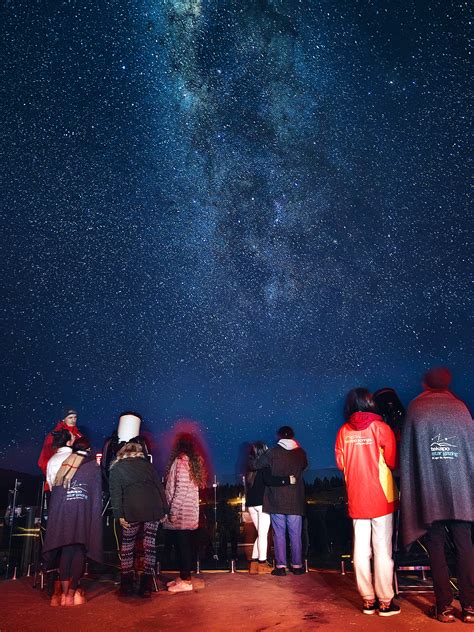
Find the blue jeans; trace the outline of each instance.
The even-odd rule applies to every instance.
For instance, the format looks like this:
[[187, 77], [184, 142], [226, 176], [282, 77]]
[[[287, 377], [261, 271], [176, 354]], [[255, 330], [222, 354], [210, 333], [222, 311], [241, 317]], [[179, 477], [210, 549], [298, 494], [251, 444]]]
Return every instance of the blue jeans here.
[[302, 567], [302, 515], [271, 514], [271, 519], [274, 535], [274, 546], [276, 562], [276, 566], [282, 568], [287, 567], [286, 546], [286, 529], [288, 528], [290, 543], [292, 567]]

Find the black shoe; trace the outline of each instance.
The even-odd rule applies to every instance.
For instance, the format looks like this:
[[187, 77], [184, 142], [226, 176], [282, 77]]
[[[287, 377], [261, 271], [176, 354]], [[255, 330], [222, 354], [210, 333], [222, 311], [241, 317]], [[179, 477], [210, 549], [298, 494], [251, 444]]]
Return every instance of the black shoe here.
[[133, 583], [134, 581], [134, 572], [133, 571], [121, 574], [120, 580], [119, 597], [128, 597], [133, 595], [133, 591], [134, 587]]
[[401, 610], [399, 606], [395, 604], [393, 599], [388, 604], [380, 601], [378, 612], [379, 616], [387, 617], [399, 614]]
[[378, 604], [377, 600], [364, 600], [363, 602], [363, 606], [362, 613], [370, 615], [375, 614], [378, 609]]
[[291, 571], [294, 575], [300, 575], [305, 574], [306, 570], [302, 567], [293, 567], [292, 566]]
[[151, 596], [153, 585], [153, 580], [152, 575], [143, 573], [140, 578], [138, 593], [139, 596], [145, 598], [150, 598]]
[[445, 623], [455, 623], [454, 611], [453, 606], [449, 605], [442, 608], [437, 608], [437, 606], [433, 606], [430, 610], [430, 616], [436, 619], [440, 622]]
[[462, 613], [461, 618], [464, 623], [474, 623], [474, 607], [467, 606], [462, 608]]
[[271, 575], [278, 576], [286, 576], [286, 569], [284, 568], [276, 567], [271, 573]]

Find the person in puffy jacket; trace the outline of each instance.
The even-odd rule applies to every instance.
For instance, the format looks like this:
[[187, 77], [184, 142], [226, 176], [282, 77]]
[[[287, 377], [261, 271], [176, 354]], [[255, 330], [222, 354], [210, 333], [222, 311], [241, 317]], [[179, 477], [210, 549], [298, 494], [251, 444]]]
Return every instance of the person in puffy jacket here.
[[[372, 396], [366, 388], [355, 388], [347, 394], [344, 411], [345, 423], [338, 431], [335, 448], [337, 467], [344, 472], [348, 499], [348, 512], [353, 521], [353, 560], [358, 590], [363, 600], [363, 613], [372, 614], [378, 610], [380, 616], [390, 616], [400, 613], [400, 607], [394, 602], [392, 545], [393, 515], [398, 506], [398, 492], [391, 471], [396, 465], [397, 454], [396, 439], [394, 433], [377, 412]], [[372, 555], [374, 559], [374, 578], [372, 578], [371, 563]]]
[[126, 597], [132, 594], [134, 573], [133, 568], [135, 544], [140, 527], [143, 524], [144, 534], [144, 571], [140, 578], [139, 595], [143, 597], [150, 597], [156, 561], [156, 536], [159, 525], [168, 511], [163, 485], [155, 469], [145, 456], [141, 444], [132, 441], [122, 446], [117, 453], [115, 461], [110, 465], [109, 480], [109, 488], [114, 517], [119, 520], [122, 530], [121, 559], [121, 578], [120, 595]]
[[168, 592], [175, 593], [192, 591], [191, 570], [193, 555], [193, 533], [199, 526], [199, 488], [205, 488], [207, 479], [207, 471], [203, 455], [203, 451], [196, 434], [182, 432], [176, 437], [171, 454], [166, 479], [166, 497], [169, 507], [169, 513], [164, 523], [164, 528], [175, 532], [175, 543], [178, 555], [180, 576], [174, 581], [168, 583]]

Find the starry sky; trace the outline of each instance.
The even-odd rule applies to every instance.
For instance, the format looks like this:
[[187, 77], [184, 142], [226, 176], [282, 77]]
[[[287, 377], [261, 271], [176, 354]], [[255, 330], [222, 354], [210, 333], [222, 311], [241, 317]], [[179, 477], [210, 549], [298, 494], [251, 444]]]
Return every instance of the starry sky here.
[[1, 419], [0, 466], [34, 471], [41, 443], [66, 406], [78, 407], [79, 424], [98, 448], [114, 428], [119, 410], [140, 410], [159, 450], [161, 440], [181, 417], [198, 422], [219, 475], [233, 472], [240, 443], [260, 439], [274, 442], [274, 432], [281, 424], [293, 425], [314, 469], [334, 466], [333, 445], [346, 392], [354, 386], [395, 387], [405, 404], [418, 393], [421, 374], [432, 365], [447, 364], [455, 374], [453, 389], [471, 405], [473, 381], [468, 263], [472, 252], [468, 232], [471, 227], [466, 184], [470, 127], [468, 113], [467, 1], [307, 0], [104, 0], [59, 1], [3, 0], [0, 6], [0, 128], [2, 255]]

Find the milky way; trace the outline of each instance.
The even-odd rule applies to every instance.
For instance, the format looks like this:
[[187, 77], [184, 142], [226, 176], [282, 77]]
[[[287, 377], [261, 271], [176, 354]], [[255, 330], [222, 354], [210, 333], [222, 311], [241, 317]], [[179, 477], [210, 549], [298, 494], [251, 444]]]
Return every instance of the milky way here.
[[455, 373], [455, 389], [468, 401], [472, 390], [470, 312], [467, 165], [469, 136], [467, 51], [468, 3], [424, 0], [416, 3], [292, 0], [162, 0], [41, 3], [6, 1], [1, 5], [1, 65], [0, 69], [3, 257], [2, 426], [0, 465], [33, 470], [41, 441], [65, 405], [79, 408], [79, 423], [99, 448], [120, 410], [133, 407], [144, 413], [147, 427], [158, 440], [181, 416], [199, 421], [212, 450], [218, 472], [232, 472], [240, 443], [261, 438], [270, 441], [281, 423], [293, 424], [314, 468], [333, 465], [332, 447], [346, 391], [356, 385], [396, 387], [405, 402], [417, 393], [422, 372], [431, 365], [447, 363]]

